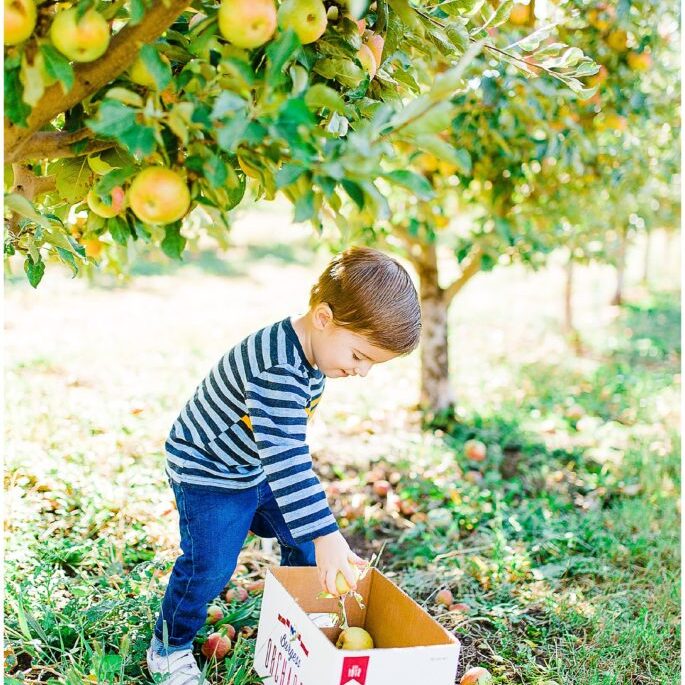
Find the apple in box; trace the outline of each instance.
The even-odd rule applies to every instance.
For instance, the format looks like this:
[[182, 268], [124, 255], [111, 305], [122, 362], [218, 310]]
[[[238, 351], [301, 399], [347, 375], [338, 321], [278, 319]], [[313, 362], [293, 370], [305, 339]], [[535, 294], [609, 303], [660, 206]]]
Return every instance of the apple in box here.
[[457, 674], [460, 645], [458, 640], [377, 569], [371, 568], [357, 583], [357, 592], [362, 598], [361, 606], [351, 593], [343, 598], [348, 627], [344, 630], [329, 619], [340, 615], [339, 598], [322, 597], [317, 568], [313, 567], [275, 567], [267, 574], [258, 630], [254, 666], [257, 674], [264, 679], [264, 685], [394, 685], [407, 682], [424, 682], [433, 685], [453, 685]]

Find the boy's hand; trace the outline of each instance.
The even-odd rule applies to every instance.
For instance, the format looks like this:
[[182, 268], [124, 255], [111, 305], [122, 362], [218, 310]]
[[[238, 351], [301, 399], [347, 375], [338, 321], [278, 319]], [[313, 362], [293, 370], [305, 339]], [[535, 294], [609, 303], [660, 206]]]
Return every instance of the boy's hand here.
[[336, 588], [336, 576], [339, 570], [343, 575], [352, 590], [356, 589], [356, 578], [351, 565], [366, 566], [367, 562], [362, 559], [351, 550], [347, 542], [340, 532], [338, 531], [314, 539], [317, 566], [322, 587], [324, 591], [334, 595], [340, 594]]

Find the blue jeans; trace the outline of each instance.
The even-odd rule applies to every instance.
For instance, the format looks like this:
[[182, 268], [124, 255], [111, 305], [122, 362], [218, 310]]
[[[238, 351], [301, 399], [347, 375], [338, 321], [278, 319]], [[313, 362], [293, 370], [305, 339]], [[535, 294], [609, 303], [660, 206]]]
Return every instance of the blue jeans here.
[[[180, 544], [183, 554], [176, 559], [154, 630], [153, 647], [161, 654], [191, 647], [196, 634], [205, 623], [207, 605], [216, 598], [230, 580], [237, 564], [237, 559], [249, 530], [261, 537], [276, 538], [281, 546], [281, 566], [316, 566], [314, 542], [295, 543], [266, 479], [259, 485], [243, 490], [221, 492], [203, 487], [170, 482], [176, 499], [180, 526]], [[169, 650], [163, 648], [163, 623], [167, 624]]]

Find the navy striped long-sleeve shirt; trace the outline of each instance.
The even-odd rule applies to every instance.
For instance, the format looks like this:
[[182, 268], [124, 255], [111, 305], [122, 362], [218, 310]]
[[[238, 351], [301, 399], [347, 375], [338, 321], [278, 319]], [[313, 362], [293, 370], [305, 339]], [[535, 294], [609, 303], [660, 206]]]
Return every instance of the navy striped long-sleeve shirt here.
[[165, 445], [167, 456], [166, 472], [175, 482], [227, 491], [256, 486], [266, 478], [293, 537], [299, 543], [338, 530], [321, 484], [314, 472], [306, 438], [307, 419], [321, 399], [326, 377], [307, 360], [289, 317], [250, 335], [226, 353], [210, 371], [180, 413], [173, 425]]

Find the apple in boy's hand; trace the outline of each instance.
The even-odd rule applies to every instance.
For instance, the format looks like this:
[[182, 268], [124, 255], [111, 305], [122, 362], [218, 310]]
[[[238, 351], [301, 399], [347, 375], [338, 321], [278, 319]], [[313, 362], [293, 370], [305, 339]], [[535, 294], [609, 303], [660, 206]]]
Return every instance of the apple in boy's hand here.
[[349, 627], [341, 632], [336, 643], [337, 649], [350, 650], [365, 650], [374, 648], [374, 643], [370, 634], [362, 628], [358, 627]]
[[489, 685], [492, 681], [492, 676], [487, 669], [480, 667], [476, 667], [468, 670], [464, 675], [460, 681], [460, 685]]
[[[336, 589], [339, 595], [344, 595], [351, 591], [351, 589], [345, 577], [341, 571], [338, 571], [335, 578]], [[355, 581], [358, 580], [359, 575], [359, 571], [356, 567], [352, 566], [352, 571], [355, 578]]]

